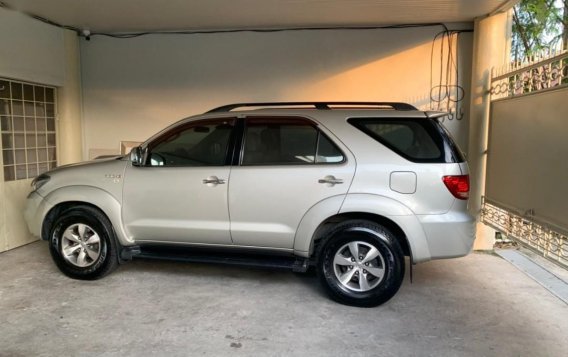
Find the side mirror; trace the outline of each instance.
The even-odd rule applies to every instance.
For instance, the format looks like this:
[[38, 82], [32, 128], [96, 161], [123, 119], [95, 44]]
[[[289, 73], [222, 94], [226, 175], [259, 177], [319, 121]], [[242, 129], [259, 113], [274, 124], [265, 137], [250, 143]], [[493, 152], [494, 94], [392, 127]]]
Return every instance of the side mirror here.
[[130, 162], [131, 160], [133, 166], [142, 166], [143, 164], [143, 152], [140, 146], [138, 146], [131, 149], [130, 154]]

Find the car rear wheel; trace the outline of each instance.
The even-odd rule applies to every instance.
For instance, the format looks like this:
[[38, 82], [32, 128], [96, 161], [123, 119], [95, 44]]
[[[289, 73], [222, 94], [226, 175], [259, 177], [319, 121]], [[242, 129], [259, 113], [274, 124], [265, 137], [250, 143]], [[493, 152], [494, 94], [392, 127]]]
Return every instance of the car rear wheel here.
[[404, 254], [396, 237], [383, 226], [370, 221], [354, 220], [340, 223], [330, 232], [320, 251], [317, 263], [318, 272], [322, 283], [332, 298], [341, 303], [354, 306], [369, 307], [380, 305], [394, 296], [402, 284], [405, 269]]
[[118, 266], [117, 248], [111, 224], [105, 215], [93, 207], [87, 206], [76, 206], [62, 212], [55, 220], [50, 233], [50, 252], [55, 263], [64, 274], [74, 279], [91, 280], [100, 278], [114, 270]]

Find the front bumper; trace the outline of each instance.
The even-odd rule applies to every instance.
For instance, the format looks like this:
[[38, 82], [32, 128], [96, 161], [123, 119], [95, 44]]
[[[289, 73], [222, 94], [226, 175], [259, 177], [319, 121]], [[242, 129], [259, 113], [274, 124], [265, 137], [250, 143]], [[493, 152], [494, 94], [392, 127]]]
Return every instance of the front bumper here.
[[33, 236], [41, 238], [41, 230], [44, 217], [47, 212], [51, 209], [51, 205], [40, 195], [36, 192], [31, 192], [27, 198], [26, 204], [24, 212], [24, 217], [27, 224], [29, 230]]

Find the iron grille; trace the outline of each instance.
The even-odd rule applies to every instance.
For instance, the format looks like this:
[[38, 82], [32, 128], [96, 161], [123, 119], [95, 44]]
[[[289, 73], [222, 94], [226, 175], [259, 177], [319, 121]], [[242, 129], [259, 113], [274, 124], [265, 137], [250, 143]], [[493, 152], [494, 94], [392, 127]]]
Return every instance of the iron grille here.
[[554, 52], [546, 56], [539, 56], [531, 59], [530, 61], [522, 63], [513, 63], [502, 68], [492, 70], [492, 76], [490, 93], [493, 100], [515, 97], [558, 88], [568, 86], [568, 51]]
[[568, 236], [542, 224], [537, 223], [528, 217], [524, 217], [507, 209], [497, 206], [499, 205], [484, 198], [482, 207], [481, 216], [482, 222], [505, 234], [510, 238], [535, 251], [552, 261], [565, 268], [568, 268]]

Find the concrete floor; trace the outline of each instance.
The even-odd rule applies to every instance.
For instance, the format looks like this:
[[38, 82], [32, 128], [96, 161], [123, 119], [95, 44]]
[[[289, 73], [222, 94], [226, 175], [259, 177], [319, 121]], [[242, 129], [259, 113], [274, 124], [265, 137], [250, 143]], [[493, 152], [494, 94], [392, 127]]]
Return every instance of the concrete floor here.
[[568, 306], [501, 258], [485, 254], [474, 254], [462, 259], [431, 262], [416, 266], [413, 285], [406, 280], [398, 294], [383, 306], [370, 309], [346, 307], [330, 301], [321, 290], [314, 275], [297, 275], [287, 272], [157, 261], [135, 261], [120, 268], [110, 276], [95, 282], [74, 281], [60, 274], [52, 263], [44, 241], [0, 254], [0, 356], [72, 356], [81, 355], [134, 356], [240, 355], [353, 356], [565, 356], [568, 349]]

